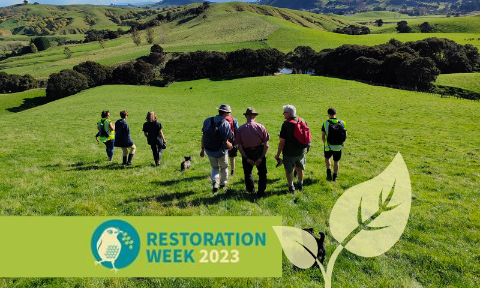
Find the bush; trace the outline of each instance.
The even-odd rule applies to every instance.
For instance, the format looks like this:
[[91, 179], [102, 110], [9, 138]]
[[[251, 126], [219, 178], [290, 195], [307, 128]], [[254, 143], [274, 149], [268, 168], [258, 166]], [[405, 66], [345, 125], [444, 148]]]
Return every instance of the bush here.
[[111, 73], [108, 68], [98, 63], [91, 61], [87, 61], [77, 65], [73, 67], [73, 70], [82, 74], [86, 77], [89, 87], [94, 87], [102, 85], [107, 83], [108, 79], [111, 77]]
[[88, 88], [88, 83], [87, 79], [84, 75], [73, 70], [66, 69], [59, 72], [51, 74], [48, 80], [46, 92], [46, 97], [50, 100], [54, 100], [62, 98], [68, 96], [73, 95], [83, 90]]
[[52, 44], [49, 38], [45, 37], [37, 37], [31, 40], [31, 42], [35, 45], [38, 50], [39, 51], [43, 51], [47, 49], [52, 46]]
[[20, 92], [31, 89], [37, 88], [38, 84], [36, 80], [30, 75], [24, 75], [8, 74], [4, 72], [0, 72], [0, 93], [11, 93]]

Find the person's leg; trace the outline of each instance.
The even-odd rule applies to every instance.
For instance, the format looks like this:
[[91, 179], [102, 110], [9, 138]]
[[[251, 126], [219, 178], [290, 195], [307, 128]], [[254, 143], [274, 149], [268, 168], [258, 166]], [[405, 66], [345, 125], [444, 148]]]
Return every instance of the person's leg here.
[[303, 184], [304, 172], [306, 160], [306, 155], [304, 154], [302, 155], [296, 159], [295, 166], [295, 170], [297, 173], [297, 184], [298, 190], [302, 191], [303, 189]]
[[339, 162], [341, 158], [342, 152], [343, 151], [334, 151], [333, 153], [334, 167], [334, 171], [332, 179], [334, 181], [336, 181], [338, 173], [339, 167]]
[[158, 163], [161, 164], [162, 158], [163, 149], [160, 147], [162, 147], [161, 144], [157, 144], [158, 154]]
[[228, 169], [229, 167], [228, 156], [226, 153], [225, 155], [219, 158], [220, 172], [220, 188], [225, 188], [228, 180]]
[[263, 157], [262, 161], [257, 167], [259, 179], [258, 184], [258, 194], [256, 194], [260, 197], [264, 195], [265, 193], [267, 182], [267, 174], [266, 157]]
[[215, 157], [208, 156], [211, 166], [212, 169], [211, 174], [211, 179], [213, 187], [213, 193], [217, 192], [219, 187], [219, 163], [218, 158], [213, 158]]
[[295, 189], [293, 184], [293, 180], [294, 176], [293, 177], [294, 165], [294, 160], [293, 158], [288, 156], [284, 156], [283, 161], [284, 161], [284, 165], [285, 173], [289, 190], [290, 193], [294, 193]]
[[122, 164], [125, 165], [127, 164], [127, 159], [128, 151], [127, 147], [121, 147], [122, 151], [123, 156], [122, 154], [123, 159]]
[[230, 175], [234, 176], [235, 164], [235, 158], [238, 154], [238, 149], [235, 145], [231, 150], [228, 151], [228, 156], [230, 160], [231, 171]]
[[332, 155], [332, 151], [325, 151], [324, 149], [325, 165], [326, 163], [327, 175], [326, 180], [329, 181], [333, 180], [332, 179], [331, 167], [331, 163], [330, 159]]
[[232, 175], [234, 175], [235, 165], [235, 157], [228, 157], [230, 158], [231, 174]]
[[158, 165], [159, 165], [159, 161], [158, 157], [159, 153], [158, 148], [156, 144], [152, 144], [150, 145], [152, 152], [155, 164]]
[[[132, 165], [132, 160], [136, 150], [136, 146], [134, 145], [130, 146], [132, 147], [128, 147], [130, 148], [130, 152], [128, 156], [128, 160], [126, 164], [127, 165]], [[126, 148], [125, 151], [127, 150]], [[125, 159], [125, 156], [124, 157]]]
[[112, 161], [114, 149], [114, 141], [113, 139], [106, 142], [105, 143], [106, 147], [106, 151], [108, 159], [108, 161]]
[[252, 174], [253, 166], [249, 163], [247, 162], [246, 158], [242, 158], [243, 169], [244, 173], [244, 179], [246, 190], [251, 193], [253, 193], [255, 192], [255, 188], [254, 181]]

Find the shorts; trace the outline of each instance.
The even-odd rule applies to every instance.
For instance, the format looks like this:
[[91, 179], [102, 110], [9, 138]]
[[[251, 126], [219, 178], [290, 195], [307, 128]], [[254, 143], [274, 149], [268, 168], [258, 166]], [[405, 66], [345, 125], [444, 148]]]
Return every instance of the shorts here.
[[228, 150], [228, 156], [231, 157], [237, 157], [238, 155], [238, 150], [237, 146], [235, 146], [230, 150]]
[[305, 154], [302, 154], [298, 156], [284, 156], [283, 160], [283, 164], [286, 171], [286, 172], [291, 173], [293, 173], [294, 167], [302, 168], [300, 169], [303, 170], [305, 169], [306, 158]]
[[333, 154], [333, 160], [336, 162], [340, 161], [342, 155], [342, 151], [335, 151], [329, 150], [331, 151], [324, 151], [324, 155], [325, 159], [328, 159], [332, 157]]

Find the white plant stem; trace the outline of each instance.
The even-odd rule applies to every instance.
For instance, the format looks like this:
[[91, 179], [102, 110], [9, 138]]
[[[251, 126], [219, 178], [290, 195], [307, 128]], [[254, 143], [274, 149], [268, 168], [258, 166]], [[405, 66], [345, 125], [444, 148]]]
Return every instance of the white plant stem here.
[[327, 264], [327, 269], [326, 273], [323, 266], [319, 261], [317, 257], [316, 262], [319, 267], [320, 271], [321, 271], [324, 278], [325, 286], [325, 288], [331, 288], [331, 283], [332, 275], [334, 264], [338, 256], [343, 249], [344, 248], [340, 243], [339, 245], [334, 252], [331, 257]]

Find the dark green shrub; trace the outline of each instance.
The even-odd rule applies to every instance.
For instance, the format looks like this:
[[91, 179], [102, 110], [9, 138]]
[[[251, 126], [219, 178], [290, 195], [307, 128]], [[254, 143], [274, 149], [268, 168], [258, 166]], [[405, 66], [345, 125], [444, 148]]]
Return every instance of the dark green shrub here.
[[54, 100], [62, 98], [68, 96], [73, 95], [83, 90], [88, 88], [88, 83], [87, 79], [84, 75], [73, 70], [66, 69], [59, 72], [51, 74], [48, 80], [46, 92], [46, 97], [50, 100]]

